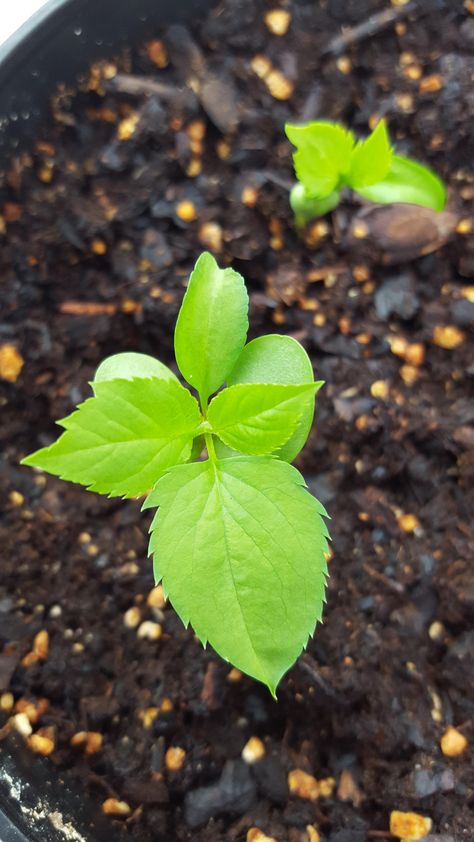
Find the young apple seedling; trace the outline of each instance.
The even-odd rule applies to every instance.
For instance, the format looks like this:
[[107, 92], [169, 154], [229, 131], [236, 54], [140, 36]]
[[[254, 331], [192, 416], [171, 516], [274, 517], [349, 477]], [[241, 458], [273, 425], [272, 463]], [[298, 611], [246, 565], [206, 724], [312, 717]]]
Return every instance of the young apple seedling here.
[[352, 132], [340, 125], [322, 121], [313, 122], [303, 125], [286, 124], [285, 129], [287, 137], [297, 150], [292, 154], [297, 181], [290, 194], [290, 203], [295, 216], [296, 227], [302, 227], [313, 218], [323, 215], [333, 209], [339, 204], [342, 189], [348, 186], [364, 198], [377, 203], [388, 204], [396, 202], [420, 205], [440, 212], [446, 204], [446, 191], [443, 182], [428, 168], [408, 158], [393, 153], [384, 119], [382, 119], [366, 140], [357, 142]]
[[[316, 394], [323, 382], [315, 382], [310, 360], [301, 345], [289, 336], [267, 335], [246, 344], [248, 325], [248, 298], [243, 278], [231, 268], [220, 269], [211, 254], [203, 253], [194, 266], [178, 317], [175, 332], [175, 353], [180, 373], [199, 396], [199, 401], [162, 362], [142, 354], [120, 353], [103, 361], [91, 385], [94, 394], [58, 424], [65, 430], [56, 442], [26, 457], [23, 462], [100, 493], [127, 498], [148, 494], [142, 508], [158, 508], [151, 525], [150, 553], [154, 555], [154, 573], [186, 627], [190, 623], [204, 646], [208, 641], [223, 658], [268, 686], [273, 696], [280, 679], [297, 658], [322, 615], [326, 577], [327, 534], [324, 507], [309, 493], [299, 472], [289, 464], [305, 444], [313, 419]], [[201, 459], [204, 442], [207, 454]]]

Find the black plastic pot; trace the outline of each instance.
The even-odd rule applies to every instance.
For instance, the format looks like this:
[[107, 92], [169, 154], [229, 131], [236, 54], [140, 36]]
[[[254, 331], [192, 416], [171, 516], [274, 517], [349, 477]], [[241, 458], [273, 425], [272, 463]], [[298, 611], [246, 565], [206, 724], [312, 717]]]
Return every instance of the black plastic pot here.
[[[212, 0], [51, 0], [0, 48], [0, 163], [3, 167], [15, 151], [28, 144], [47, 117], [50, 98], [59, 82], [70, 83], [95, 60], [114, 55], [125, 45], [134, 46], [154, 37], [163, 25], [189, 20], [204, 13], [212, 4]], [[64, 775], [58, 772], [51, 761], [35, 760], [20, 738], [9, 737], [0, 747], [0, 842], [100, 842], [110, 839], [111, 828], [76, 785], [72, 786]]]
[[124, 45], [135, 46], [154, 36], [162, 25], [191, 19], [203, 14], [213, 0], [49, 0], [46, 5], [19, 29], [0, 49], [0, 156], [3, 162], [27, 137], [32, 137], [38, 125], [44, 118], [51, 95], [59, 82], [70, 83], [95, 60], [113, 55]]

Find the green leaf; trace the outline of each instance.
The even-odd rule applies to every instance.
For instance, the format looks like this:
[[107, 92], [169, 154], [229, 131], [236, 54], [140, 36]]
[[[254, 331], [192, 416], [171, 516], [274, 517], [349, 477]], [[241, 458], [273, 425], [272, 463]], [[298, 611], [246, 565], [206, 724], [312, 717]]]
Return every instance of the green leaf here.
[[241, 670], [266, 684], [274, 696], [278, 682], [299, 655], [322, 615], [327, 567], [325, 559], [328, 535], [322, 516], [327, 516], [324, 508], [309, 493], [300, 474], [291, 466], [272, 457], [239, 457], [223, 460], [214, 465], [209, 461], [174, 467], [157, 484], [145, 503], [144, 508], [159, 506], [151, 526], [150, 553], [154, 554], [155, 579], [163, 585], [184, 625], [191, 624], [202, 643], [209, 642], [220, 655]]
[[337, 186], [341, 176], [347, 172], [350, 165], [351, 154], [354, 143], [354, 137], [352, 133], [339, 125], [321, 121], [316, 121], [300, 126], [288, 123], [284, 126], [286, 134], [292, 144], [297, 147], [297, 152], [292, 155], [297, 178], [304, 185], [308, 198], [321, 198], [330, 194]]
[[317, 390], [324, 384], [320, 382], [300, 385], [240, 384], [226, 388], [215, 397], [209, 407], [207, 418], [212, 427], [212, 431], [229, 447], [247, 454], [259, 455], [271, 453], [286, 443], [295, 430], [307, 403], [305, 399], [309, 396], [313, 397]]
[[133, 352], [122, 352], [104, 359], [99, 366], [94, 377], [94, 383], [116, 379], [150, 378], [151, 377], [168, 380], [177, 380], [175, 374], [165, 365], [153, 357], [145, 354]]
[[[289, 335], [270, 334], [256, 338], [245, 346], [227, 382], [231, 385], [243, 383], [306, 384], [314, 380], [312, 363], [303, 346]], [[302, 412], [297, 428], [287, 442], [275, 452], [279, 458], [289, 462], [293, 461], [306, 442], [313, 422], [315, 403], [314, 394], [309, 394], [304, 400]]]
[[188, 287], [179, 314], [175, 331], [175, 353], [179, 368], [187, 382], [197, 390], [203, 403], [221, 386], [234, 366], [245, 343], [248, 327], [248, 297], [242, 276], [230, 268], [220, 269], [211, 253], [203, 253], [198, 260], [191, 275]]
[[129, 380], [119, 379], [94, 383], [96, 396], [87, 400], [73, 413], [58, 423], [66, 429], [57, 442], [26, 457], [21, 464], [37, 467], [61, 478], [87, 486], [89, 490], [111, 496], [134, 497], [146, 493], [167, 468], [189, 459], [194, 436], [201, 420], [197, 402], [190, 393], [175, 380], [145, 379], [139, 378]]
[[385, 178], [381, 181], [368, 187], [358, 188], [357, 192], [367, 200], [383, 204], [398, 203], [405, 203], [419, 205], [439, 212], [444, 209], [446, 202], [446, 189], [441, 179], [425, 166], [402, 156], [394, 155], [391, 164], [390, 169]]
[[385, 122], [381, 120], [366, 140], [359, 141], [352, 152], [350, 168], [347, 178], [348, 184], [354, 189], [371, 185], [382, 180], [388, 174], [392, 158], [392, 150]]

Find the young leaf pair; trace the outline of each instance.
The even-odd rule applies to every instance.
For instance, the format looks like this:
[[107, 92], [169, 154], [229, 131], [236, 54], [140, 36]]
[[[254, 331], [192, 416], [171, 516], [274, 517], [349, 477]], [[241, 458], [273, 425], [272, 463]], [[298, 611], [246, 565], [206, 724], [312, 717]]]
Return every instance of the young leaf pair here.
[[[314, 381], [312, 366], [302, 346], [290, 337], [269, 334], [246, 344], [248, 325], [248, 298], [243, 279], [234, 269], [220, 269], [211, 254], [203, 253], [195, 265], [175, 328], [175, 352], [180, 373], [199, 396], [199, 402], [178, 380], [174, 373], [155, 358], [135, 353], [118, 354], [102, 362], [91, 385], [95, 394], [59, 423], [65, 430], [56, 442], [25, 458], [23, 462], [110, 496], [135, 497], [149, 493], [143, 508], [158, 507], [150, 529], [155, 574], [185, 625], [191, 624], [200, 640], [244, 672], [267, 684], [273, 695], [281, 677], [296, 659], [321, 616], [327, 571], [325, 559], [328, 535], [323, 519], [326, 511], [309, 493], [299, 472], [289, 464], [303, 447], [312, 424], [316, 392], [323, 383]], [[199, 460], [205, 444], [208, 458]]]
[[357, 142], [352, 132], [341, 125], [323, 121], [312, 122], [301, 126], [289, 123], [285, 127], [286, 135], [297, 151], [293, 153], [294, 169], [299, 182], [291, 190], [290, 199], [297, 226], [302, 226], [311, 219], [322, 215], [335, 208], [339, 204], [342, 188], [349, 187], [369, 201], [385, 204], [397, 202], [421, 205], [440, 212], [446, 204], [446, 191], [443, 183], [431, 170], [411, 159], [395, 154], [391, 145], [385, 122], [381, 120], [366, 140]]

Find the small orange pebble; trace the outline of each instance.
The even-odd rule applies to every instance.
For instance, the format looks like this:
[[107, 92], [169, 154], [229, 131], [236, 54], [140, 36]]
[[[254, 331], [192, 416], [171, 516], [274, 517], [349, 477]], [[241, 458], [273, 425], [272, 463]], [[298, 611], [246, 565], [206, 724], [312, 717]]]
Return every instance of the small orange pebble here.
[[209, 248], [213, 251], [218, 252], [222, 251], [223, 239], [223, 231], [220, 225], [215, 222], [209, 222], [203, 224], [199, 230], [199, 239], [201, 243]]
[[466, 336], [464, 332], [455, 326], [451, 325], [439, 325], [434, 328], [432, 340], [435, 345], [444, 349], [449, 350], [455, 349], [465, 341]]
[[48, 653], [49, 649], [49, 633], [45, 630], [40, 630], [36, 635], [33, 642], [33, 651], [37, 656], [38, 658], [43, 660], [47, 658]]
[[456, 232], [462, 235], [466, 235], [471, 233], [473, 226], [473, 220], [468, 218], [463, 218], [465, 219], [460, 220], [456, 227]]
[[147, 729], [151, 728], [152, 725], [159, 713], [159, 707], [150, 707], [138, 712], [138, 715], [144, 727]]
[[241, 195], [241, 202], [248, 207], [255, 207], [258, 200], [258, 192], [256, 188], [250, 185], [248, 185], [243, 188]]
[[352, 69], [352, 64], [351, 59], [347, 56], [341, 56], [337, 59], [336, 63], [337, 69], [344, 75], [349, 75]]
[[353, 236], [357, 239], [363, 239], [367, 237], [369, 233], [369, 227], [364, 223], [359, 221], [355, 223], [352, 227], [352, 232]]
[[368, 424], [368, 420], [369, 420], [367, 415], [362, 415], [357, 418], [356, 417], [355, 425], [357, 430], [361, 432], [367, 428]]
[[202, 170], [202, 165], [201, 161], [197, 158], [192, 158], [188, 165], [186, 169], [186, 175], [191, 178], [196, 178], [201, 174]]
[[314, 801], [318, 799], [320, 792], [318, 781], [311, 775], [299, 769], [296, 769], [289, 772], [288, 777], [288, 784], [290, 793], [302, 799]]
[[10, 692], [5, 692], [0, 695], [0, 711], [8, 713], [13, 709], [14, 705], [14, 695]]
[[143, 621], [138, 628], [137, 633], [138, 638], [142, 639], [146, 639], [152, 641], [156, 641], [160, 639], [162, 635], [162, 629], [161, 624], [150, 621]]
[[107, 253], [107, 244], [101, 239], [97, 238], [92, 241], [91, 248], [92, 252], [97, 255], [101, 256]]
[[107, 815], [112, 815], [118, 817], [125, 817], [131, 815], [131, 809], [129, 805], [124, 801], [119, 800], [115, 798], [108, 798], [103, 802], [102, 807], [102, 812]]
[[410, 343], [406, 349], [405, 355], [405, 359], [407, 363], [413, 366], [421, 366], [425, 359], [425, 346], [421, 343]]
[[371, 334], [367, 333], [359, 333], [361, 334], [357, 334], [355, 338], [358, 343], [365, 346], [370, 344], [372, 340], [372, 338]]
[[267, 835], [262, 831], [258, 828], [254, 827], [248, 830], [246, 837], [246, 842], [277, 842], [276, 837], [271, 837]]
[[194, 204], [190, 200], [184, 199], [177, 203], [175, 210], [177, 215], [182, 221], [187, 222], [191, 222], [196, 220], [198, 215]]
[[84, 747], [86, 755], [92, 755], [98, 753], [102, 747], [103, 741], [103, 736], [100, 732], [88, 731], [84, 731], [75, 733], [70, 741], [71, 746], [75, 747], [82, 746]]
[[204, 121], [200, 119], [195, 119], [188, 124], [186, 128], [186, 133], [190, 140], [199, 141], [203, 141], [206, 134], [206, 125]]
[[432, 827], [432, 821], [430, 818], [411, 812], [392, 811], [390, 815], [390, 832], [395, 836], [403, 840], [403, 842], [417, 842], [429, 833]]
[[309, 225], [305, 233], [304, 239], [305, 243], [308, 247], [313, 248], [319, 244], [330, 232], [328, 224], [323, 220], [319, 220]]
[[430, 93], [437, 92], [443, 88], [444, 84], [443, 78], [438, 74], [431, 74], [421, 79], [419, 86], [420, 93]]
[[404, 513], [399, 516], [397, 520], [398, 525], [400, 529], [404, 532], [409, 533], [413, 532], [420, 527], [420, 523], [417, 517], [413, 514], [408, 513]]
[[[405, 68], [404, 72], [404, 76], [412, 81], [416, 81], [420, 79], [422, 75], [422, 68], [416, 64], [412, 64]], [[421, 84], [420, 87], [421, 89]]]
[[264, 79], [266, 85], [271, 95], [277, 100], [284, 101], [290, 99], [294, 91], [294, 85], [279, 69], [273, 69]]
[[127, 141], [132, 138], [139, 122], [139, 115], [136, 111], [132, 113], [120, 121], [117, 128], [117, 139], [120, 141]]
[[314, 317], [313, 318], [313, 324], [318, 327], [323, 327], [326, 323], [327, 320], [325, 315], [322, 313], [316, 313]]
[[23, 505], [25, 499], [22, 493], [15, 490], [12, 490], [8, 496], [9, 501], [13, 506], [18, 507]]
[[18, 700], [15, 705], [15, 711], [18, 713], [25, 713], [31, 724], [36, 724], [44, 713], [49, 709], [49, 700], [42, 698], [34, 702], [23, 698]]
[[365, 265], [357, 265], [352, 268], [352, 275], [357, 283], [363, 283], [367, 282], [370, 278], [370, 273], [369, 268]]
[[229, 157], [231, 151], [231, 147], [230, 143], [222, 139], [217, 142], [216, 146], [216, 150], [218, 157], [222, 160], [227, 160]]
[[291, 20], [290, 12], [284, 9], [278, 8], [269, 10], [265, 15], [264, 19], [266, 26], [271, 33], [278, 36], [282, 36], [287, 33]]
[[47, 756], [51, 755], [55, 748], [54, 740], [49, 737], [34, 733], [28, 739], [28, 744], [32, 751], [43, 756]]
[[412, 64], [416, 63], [416, 58], [415, 54], [409, 51], [401, 51], [399, 58], [399, 63], [401, 67], [406, 67]]
[[160, 704], [159, 711], [159, 713], [168, 713], [172, 711], [173, 709], [173, 704], [171, 700], [167, 697], [164, 697]]
[[349, 334], [351, 329], [351, 319], [344, 316], [339, 319], [338, 322], [339, 331], [344, 335]]
[[261, 79], [265, 79], [267, 75], [271, 72], [273, 66], [270, 60], [265, 56], [261, 54], [256, 54], [251, 60], [250, 64], [251, 68], [256, 75]]
[[164, 69], [168, 64], [168, 55], [165, 46], [162, 41], [156, 39], [147, 43], [145, 46], [146, 51], [149, 58], [159, 69]]
[[53, 178], [54, 173], [54, 169], [52, 164], [49, 166], [45, 164], [44, 166], [40, 167], [37, 174], [39, 180], [43, 183], [47, 184], [51, 182]]
[[306, 825], [306, 831], [308, 835], [308, 842], [321, 842], [321, 838], [319, 833], [317, 829], [312, 825], [308, 825], [307, 827]]
[[166, 605], [166, 600], [163, 589], [162, 585], [158, 585], [148, 592], [146, 603], [148, 607], [153, 608], [163, 609]]
[[452, 726], [448, 726], [441, 738], [440, 742], [440, 746], [443, 754], [448, 757], [457, 757], [465, 751], [469, 743], [462, 733]]
[[403, 381], [407, 386], [411, 387], [416, 383], [419, 378], [420, 374], [419, 370], [416, 366], [405, 364], [400, 367], [400, 375]]
[[24, 364], [23, 358], [14, 345], [13, 345], [7, 343], [0, 346], [0, 379], [13, 383], [16, 382]]
[[236, 683], [242, 680], [242, 672], [236, 668], [232, 668], [228, 674], [227, 676], [227, 680], [231, 683]]
[[102, 77], [108, 81], [114, 78], [117, 74], [118, 70], [116, 65], [111, 62], [107, 62], [103, 64], [101, 69]]
[[35, 652], [31, 651], [24, 656], [21, 661], [21, 665], [25, 668], [27, 668], [38, 662], [40, 660], [38, 656]]
[[412, 95], [408, 93], [401, 93], [396, 95], [395, 99], [396, 101], [396, 105], [398, 110], [404, 113], [411, 113], [414, 109], [414, 99]]
[[367, 522], [370, 520], [369, 515], [367, 512], [359, 512], [358, 515], [358, 519], [362, 522]]
[[328, 798], [332, 796], [336, 783], [335, 777], [330, 777], [319, 780], [319, 793], [321, 797], [326, 797]]
[[186, 755], [186, 751], [180, 747], [170, 747], [165, 754], [165, 765], [168, 770], [174, 772], [179, 771], [183, 767]]
[[264, 757], [266, 752], [265, 746], [261, 739], [255, 736], [253, 736], [248, 740], [243, 749], [241, 754], [243, 759], [247, 764], [251, 765]]
[[466, 286], [461, 288], [460, 292], [462, 297], [468, 300], [469, 302], [474, 303], [474, 285], [470, 285], [472, 286]]
[[389, 383], [385, 380], [377, 380], [372, 383], [370, 389], [371, 395], [376, 398], [384, 399], [388, 397], [389, 393]]

